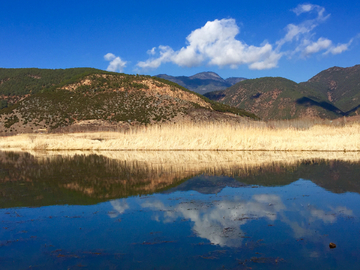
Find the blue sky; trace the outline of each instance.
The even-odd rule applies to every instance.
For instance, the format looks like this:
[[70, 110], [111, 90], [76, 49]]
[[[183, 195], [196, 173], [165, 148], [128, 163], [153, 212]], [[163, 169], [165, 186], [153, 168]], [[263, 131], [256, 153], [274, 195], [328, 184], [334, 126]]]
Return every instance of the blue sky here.
[[337, 1], [333, 0], [312, 2], [267, 0], [237, 1], [224, 0], [220, 1], [184, 1], [81, 1], [45, 1], [12, 0], [0, 2], [0, 68], [23, 68], [27, 67], [46, 68], [94, 67], [99, 69], [153, 75], [164, 73], [176, 76], [185, 75], [189, 76], [202, 71], [214, 71], [224, 78], [231, 77], [256, 78], [266, 76], [280, 76], [299, 82], [307, 80], [319, 72], [333, 66], [349, 67], [360, 63], [360, 1]]

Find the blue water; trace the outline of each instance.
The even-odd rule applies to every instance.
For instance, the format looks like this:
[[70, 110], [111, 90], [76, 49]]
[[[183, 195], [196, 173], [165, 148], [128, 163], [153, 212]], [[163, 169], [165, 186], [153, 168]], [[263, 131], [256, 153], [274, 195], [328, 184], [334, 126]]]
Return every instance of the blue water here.
[[[360, 222], [360, 194], [351, 190], [340, 193], [335, 193], [314, 183], [307, 173], [307, 180], [301, 178], [284, 185], [268, 186], [245, 184], [238, 179], [228, 176], [214, 176], [198, 175], [168, 189], [146, 195], [125, 196], [98, 203], [85, 205], [72, 205], [68, 204], [24, 207], [9, 207], [0, 209], [0, 269], [7, 269], [359, 269], [360, 261]], [[337, 248], [329, 249], [329, 242], [335, 243]], [[212, 193], [212, 188], [218, 184], [222, 186]], [[207, 182], [212, 185], [204, 192]], [[202, 189], [198, 189], [201, 181]]]

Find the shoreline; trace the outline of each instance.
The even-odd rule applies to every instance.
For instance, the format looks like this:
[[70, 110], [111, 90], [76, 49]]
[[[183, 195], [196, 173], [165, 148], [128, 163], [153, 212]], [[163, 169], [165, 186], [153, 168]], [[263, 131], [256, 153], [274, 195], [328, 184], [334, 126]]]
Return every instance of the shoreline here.
[[360, 150], [280, 150], [258, 149], [215, 149], [100, 149], [102, 148], [96, 149], [87, 149], [73, 148], [75, 149], [70, 148], [64, 149], [40, 149], [12, 148], [0, 148], [0, 151], [7, 152], [14, 152], [18, 151], [22, 152], [35, 151], [44, 152], [42, 151], [49, 152], [72, 151], [93, 152], [97, 153], [104, 152], [272, 152], [287, 153], [306, 152], [313, 153], [311, 152], [328, 153], [360, 153]]

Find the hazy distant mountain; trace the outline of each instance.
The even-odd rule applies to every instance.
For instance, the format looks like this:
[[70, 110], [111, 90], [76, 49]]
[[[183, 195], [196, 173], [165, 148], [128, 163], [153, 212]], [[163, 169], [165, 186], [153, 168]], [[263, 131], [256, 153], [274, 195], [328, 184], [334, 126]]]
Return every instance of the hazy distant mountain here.
[[225, 80], [222, 78], [217, 74], [213, 72], [201, 72], [189, 77], [190, 79], [194, 79], [209, 80], [221, 81], [221, 82]]
[[322, 71], [307, 82], [298, 84], [292, 81], [279, 77], [267, 77], [242, 81], [222, 91], [209, 92], [203, 95], [210, 99], [218, 101], [222, 103], [244, 109], [256, 114], [263, 119], [289, 119], [301, 117], [318, 117], [332, 119], [343, 116], [349, 116], [360, 113], [360, 65], [348, 68], [343, 68], [335, 67]]
[[225, 80], [225, 81], [231, 84], [232, 85], [233, 85], [241, 81], [246, 80], [245, 78], [239, 77], [230, 77]]
[[202, 72], [189, 77], [185, 76], [176, 76], [176, 77], [165, 74], [156, 75], [156, 77], [162, 78], [176, 83], [192, 91], [202, 94], [213, 91], [223, 90], [235, 84], [236, 83], [247, 79], [240, 77], [233, 77], [225, 79], [222, 78], [217, 74], [213, 72]]

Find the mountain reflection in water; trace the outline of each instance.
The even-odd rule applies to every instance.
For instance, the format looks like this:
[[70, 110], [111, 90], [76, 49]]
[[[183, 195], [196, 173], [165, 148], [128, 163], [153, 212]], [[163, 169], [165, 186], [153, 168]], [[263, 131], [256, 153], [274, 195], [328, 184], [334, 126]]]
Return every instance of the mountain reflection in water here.
[[[307, 153], [235, 152], [99, 152], [95, 153], [83, 152], [18, 153], [10, 152], [0, 152], [0, 208], [24, 206], [38, 206], [62, 204], [92, 204], [112, 199], [138, 195], [144, 195], [159, 192], [192, 189], [207, 193], [216, 193], [226, 186], [253, 185], [276, 186], [289, 184], [301, 178], [310, 179], [315, 183], [333, 192], [340, 193], [348, 191], [360, 193], [360, 185], [358, 179], [360, 172], [360, 155], [356, 153], [321, 153], [311, 154]], [[230, 177], [225, 181], [207, 179], [200, 181], [186, 181], [191, 178], [203, 174], [212, 176], [221, 175], [226, 175]]]
[[[38, 269], [74, 269], [82, 267], [90, 269], [157, 269], [161, 268], [180, 269], [304, 269], [358, 269], [360, 246], [357, 241], [359, 235], [360, 197], [360, 156], [356, 153], [286, 153], [256, 152], [78, 152], [25, 153], [0, 152], [0, 250], [0, 261], [4, 269], [25, 269], [31, 267]], [[329, 242], [336, 243], [337, 249], [329, 249]]]

